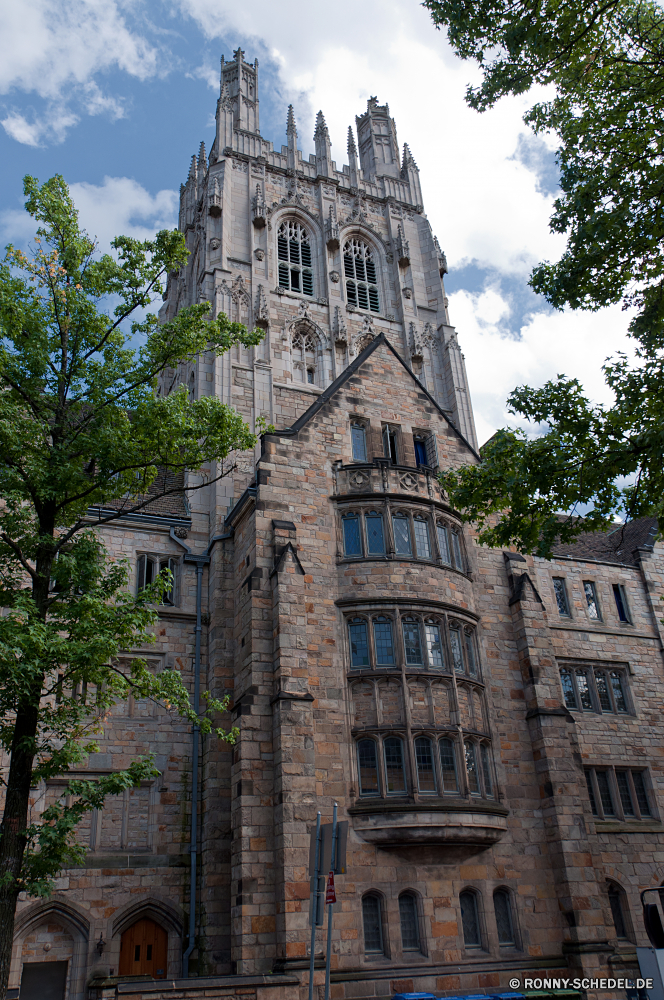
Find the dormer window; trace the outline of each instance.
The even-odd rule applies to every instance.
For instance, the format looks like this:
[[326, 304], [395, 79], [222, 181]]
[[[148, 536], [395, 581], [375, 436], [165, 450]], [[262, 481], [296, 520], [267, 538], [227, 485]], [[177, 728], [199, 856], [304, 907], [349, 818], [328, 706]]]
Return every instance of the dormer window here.
[[343, 252], [347, 299], [348, 303], [361, 309], [376, 312], [380, 312], [376, 270], [374, 261], [373, 252], [369, 245], [358, 239], [350, 239], [345, 243]]
[[306, 230], [299, 222], [289, 221], [282, 223], [279, 227], [277, 240], [279, 285], [287, 290], [302, 293], [309, 296], [313, 296], [313, 276], [310, 238]]

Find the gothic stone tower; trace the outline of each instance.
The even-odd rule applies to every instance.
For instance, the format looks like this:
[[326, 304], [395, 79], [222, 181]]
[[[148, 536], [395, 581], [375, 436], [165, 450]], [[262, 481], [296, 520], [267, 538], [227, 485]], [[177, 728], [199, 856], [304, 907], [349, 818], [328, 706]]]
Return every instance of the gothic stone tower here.
[[[215, 138], [208, 158], [202, 145], [181, 192], [180, 225], [191, 254], [186, 269], [169, 277], [162, 317], [199, 300], [266, 333], [261, 346], [219, 358], [209, 353], [162, 384], [185, 383], [193, 395], [216, 394], [253, 422], [262, 415], [277, 428], [225, 478], [186, 501], [182, 494], [104, 529], [108, 548], [135, 563], [135, 585], [166, 561], [176, 576], [149, 654], [153, 668], [176, 667], [193, 691], [199, 634], [201, 690], [231, 695], [240, 738], [234, 749], [206, 737], [196, 766], [192, 733], [164, 710], [139, 702], [117, 707], [81, 776], [95, 777], [152, 750], [161, 777], [106, 804], [79, 833], [89, 852], [83, 867], [64, 872], [50, 901], [21, 900], [11, 987], [62, 978], [62, 1000], [169, 995], [305, 1000], [310, 934], [309, 834], [318, 809], [329, 822], [335, 800], [349, 828], [346, 873], [338, 878], [331, 956], [333, 999], [385, 996], [414, 989], [449, 994], [505, 991], [511, 977], [634, 972], [636, 943], [647, 943], [638, 918], [640, 888], [664, 880], [661, 743], [664, 684], [659, 598], [663, 591], [664, 551], [647, 520], [558, 549], [552, 562], [481, 548], [439, 489], [436, 470], [479, 461], [462, 355], [449, 320], [443, 284], [445, 261], [423, 212], [418, 170], [407, 146], [401, 156], [389, 108], [373, 98], [348, 135], [348, 164], [337, 170], [323, 116], [316, 118], [315, 155], [302, 160], [292, 109], [287, 116], [288, 144], [276, 152], [258, 131], [258, 68], [238, 52], [222, 69]], [[35, 790], [32, 818], [63, 791], [55, 782]], [[317, 984], [326, 941], [317, 931]], [[139, 985], [133, 974], [160, 980]]]

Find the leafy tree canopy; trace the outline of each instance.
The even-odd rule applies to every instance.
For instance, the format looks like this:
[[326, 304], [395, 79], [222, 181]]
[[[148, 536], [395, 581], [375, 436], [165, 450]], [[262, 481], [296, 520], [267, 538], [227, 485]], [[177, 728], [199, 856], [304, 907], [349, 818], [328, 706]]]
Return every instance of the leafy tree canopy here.
[[[521, 387], [509, 397], [510, 412], [544, 425], [545, 432], [536, 438], [503, 429], [483, 449], [483, 466], [444, 477], [451, 499], [481, 521], [484, 541], [548, 554], [556, 533], [566, 540], [583, 531], [604, 527], [614, 516], [660, 515], [661, 416], [657, 397], [663, 393], [661, 352], [664, 345], [664, 162], [664, 11], [649, 0], [442, 0], [424, 0], [437, 26], [445, 26], [452, 46], [461, 57], [475, 60], [483, 72], [481, 84], [467, 91], [468, 104], [483, 112], [506, 94], [523, 94], [537, 84], [552, 87], [552, 98], [534, 103], [524, 118], [536, 132], [556, 135], [561, 194], [555, 201], [550, 229], [567, 235], [567, 247], [559, 262], [536, 265], [529, 283], [555, 307], [596, 310], [619, 301], [635, 313], [628, 329], [637, 342], [637, 363], [631, 367], [621, 355], [604, 367], [606, 379], [617, 399], [611, 411], [590, 404], [577, 381], [562, 376], [538, 390]], [[591, 504], [590, 520], [561, 523], [557, 512], [573, 509], [575, 504]], [[628, 477], [631, 486], [620, 488], [621, 477]], [[497, 525], [498, 510], [509, 510]]]
[[149, 307], [161, 293], [165, 277], [185, 265], [188, 253], [181, 233], [164, 230], [147, 242], [120, 236], [111, 243], [115, 254], [99, 255], [94, 241], [79, 226], [76, 210], [62, 176], [43, 183], [25, 177], [26, 209], [40, 224], [30, 253], [8, 246], [0, 270], [0, 603], [6, 611], [0, 618], [0, 745], [10, 765], [0, 773], [6, 797], [0, 832], [0, 997], [6, 990], [17, 893], [47, 894], [58, 871], [80, 855], [73, 831], [85, 811], [102, 806], [103, 799], [156, 773], [151, 758], [136, 761], [126, 770], [98, 780], [69, 782], [67, 800], [51, 806], [37, 823], [27, 824], [30, 787], [38, 781], [68, 774], [94, 748], [110, 708], [130, 695], [153, 698], [205, 730], [232, 741], [235, 734], [215, 727], [214, 718], [228, 703], [208, 698], [205, 712], [193, 705], [178, 670], [153, 674], [142, 657], [123, 663], [120, 653], [152, 642], [156, 607], [171, 581], [166, 573], [139, 595], [128, 593], [129, 567], [109, 559], [88, 515], [93, 507], [98, 525], [144, 509], [150, 502], [186, 487], [187, 471], [194, 471], [201, 486], [229, 473], [235, 453], [255, 446], [256, 437], [236, 412], [212, 396], [191, 400], [184, 385], [172, 391], [174, 375], [206, 353], [221, 354], [235, 344], [256, 345], [262, 336], [220, 315], [212, 319], [207, 302], [182, 309], [174, 320], [160, 325]]

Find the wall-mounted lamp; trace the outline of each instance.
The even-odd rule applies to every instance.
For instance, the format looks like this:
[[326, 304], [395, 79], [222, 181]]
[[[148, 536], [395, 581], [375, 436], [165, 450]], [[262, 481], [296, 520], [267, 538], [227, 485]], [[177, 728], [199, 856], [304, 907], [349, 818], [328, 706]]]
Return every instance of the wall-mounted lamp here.
[[99, 939], [96, 945], [96, 950], [101, 958], [106, 943], [103, 939], [102, 933], [100, 933]]

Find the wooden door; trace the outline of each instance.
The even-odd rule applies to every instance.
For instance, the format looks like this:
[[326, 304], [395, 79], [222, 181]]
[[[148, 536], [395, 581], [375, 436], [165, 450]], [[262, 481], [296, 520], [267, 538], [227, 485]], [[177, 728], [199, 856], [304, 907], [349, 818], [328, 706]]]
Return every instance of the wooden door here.
[[149, 919], [143, 919], [136, 922], [122, 934], [119, 970], [119, 976], [136, 975], [150, 975], [156, 979], [166, 978], [167, 942], [167, 932], [153, 921]]

